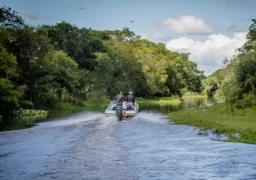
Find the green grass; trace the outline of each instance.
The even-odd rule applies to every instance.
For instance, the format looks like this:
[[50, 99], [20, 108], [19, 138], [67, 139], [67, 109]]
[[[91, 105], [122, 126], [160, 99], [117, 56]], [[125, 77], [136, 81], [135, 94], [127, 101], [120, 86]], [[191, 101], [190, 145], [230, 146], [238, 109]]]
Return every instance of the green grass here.
[[[184, 124], [197, 127], [201, 129], [210, 129], [214, 131], [212, 132], [218, 133], [222, 133], [228, 136], [230, 142], [239, 142], [252, 144], [256, 144], [256, 107], [244, 109], [236, 109], [232, 112], [228, 109], [225, 104], [216, 104], [212, 106], [200, 109], [186, 109], [175, 112], [171, 112], [168, 114], [174, 123], [179, 124]], [[234, 137], [232, 134], [235, 133], [239, 133], [241, 137]]]
[[207, 98], [207, 96], [205, 95], [198, 94], [194, 94], [192, 95], [183, 95], [182, 98], [191, 98], [196, 97]]
[[165, 98], [160, 98], [150, 99], [136, 98], [136, 102], [140, 104], [141, 105], [145, 105], [149, 104], [156, 105], [164, 105], [173, 104], [177, 104], [181, 103], [181, 100], [179, 98], [175, 97], [167, 97]]
[[186, 92], [184, 93], [183, 93], [182, 97], [205, 97], [208, 96], [202, 93], [196, 93], [190, 92]]

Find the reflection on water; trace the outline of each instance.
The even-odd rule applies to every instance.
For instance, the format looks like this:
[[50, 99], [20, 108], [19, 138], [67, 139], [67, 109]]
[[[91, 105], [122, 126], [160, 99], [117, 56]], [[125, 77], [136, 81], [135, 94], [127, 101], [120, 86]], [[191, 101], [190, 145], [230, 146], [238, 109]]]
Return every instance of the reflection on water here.
[[16, 130], [20, 129], [27, 128], [34, 126], [35, 122], [40, 122], [46, 119], [48, 117], [45, 115], [40, 115], [42, 116], [36, 115], [38, 116], [28, 116], [20, 117], [16, 117], [10, 120], [6, 121], [1, 121], [0, 124], [0, 130], [3, 131], [12, 130]]
[[56, 111], [49, 111], [51, 112], [47, 115], [26, 116], [16, 117], [7, 121], [0, 121], [0, 131], [18, 130], [19, 129], [29, 128], [35, 126], [37, 122], [38, 123], [41, 122], [50, 121], [68, 116], [68, 115], [81, 111], [81, 108], [80, 110], [76, 110], [72, 109], [74, 110]]
[[184, 97], [182, 102], [177, 104], [178, 103], [162, 104], [164, 105], [158, 104], [152, 104], [140, 105], [140, 110], [151, 111], [165, 113], [167, 113], [171, 111], [177, 111], [183, 109], [195, 108], [209, 106], [219, 101], [216, 99], [204, 97]]
[[[34, 116], [18, 117], [8, 121], [4, 122], [5, 121], [0, 121], [0, 131], [16, 130], [19, 129], [28, 128], [36, 125], [36, 123], [47, 121], [51, 121], [63, 118], [75, 113], [82, 112], [80, 111], [85, 111], [104, 112], [104, 107], [103, 109], [101, 105], [97, 107], [93, 107], [85, 109], [81, 109], [59, 110], [54, 110], [50, 112], [46, 117], [46, 115], [42, 116]], [[155, 112], [166, 113], [170, 111], [176, 111], [181, 109], [194, 108], [199, 107], [203, 105], [209, 105], [217, 101], [216, 99], [208, 99], [205, 97], [183, 97], [184, 101], [183, 101], [179, 104], [168, 104], [160, 105], [152, 104], [140, 105], [140, 111], [151, 111]]]
[[169, 122], [166, 115], [160, 113], [140, 111], [138, 115], [128, 121], [118, 122], [115, 117], [105, 117], [103, 113], [83, 112], [74, 114], [58, 121], [43, 123], [39, 123], [38, 127], [23, 131], [0, 133], [0, 174], [1, 180], [32, 179], [48, 180], [50, 179], [61, 180], [65, 179], [110, 180], [200, 180], [204, 179], [208, 180], [256, 180], [255, 170], [256, 164], [256, 146], [248, 144], [213, 141], [210, 139], [221, 138], [211, 134], [204, 136], [198, 136], [198, 129], [184, 125], [176, 125]]

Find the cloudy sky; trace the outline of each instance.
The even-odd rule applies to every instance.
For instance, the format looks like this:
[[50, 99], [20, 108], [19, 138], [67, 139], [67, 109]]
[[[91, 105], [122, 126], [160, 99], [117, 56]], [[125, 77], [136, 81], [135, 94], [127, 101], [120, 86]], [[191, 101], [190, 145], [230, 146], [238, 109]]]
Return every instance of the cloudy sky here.
[[[54, 24], [63, 21], [69, 22], [79, 27], [84, 27], [102, 30], [107, 29], [111, 30], [120, 29], [126, 27], [145, 38], [151, 41], [165, 43], [168, 49], [178, 51], [191, 53], [190, 59], [198, 64], [198, 69], [205, 71], [206, 76], [218, 69], [222, 67], [222, 61], [233, 56], [236, 49], [242, 46], [245, 41], [246, 31], [251, 23], [251, 19], [255, 17], [256, 0], [158, 0], [83, 0], [46, 0], [42, 1], [36, 0], [0, 0], [0, 6], [10, 7], [19, 13], [25, 19], [27, 23], [34, 25], [41, 24]], [[132, 24], [129, 22], [135, 20]]]

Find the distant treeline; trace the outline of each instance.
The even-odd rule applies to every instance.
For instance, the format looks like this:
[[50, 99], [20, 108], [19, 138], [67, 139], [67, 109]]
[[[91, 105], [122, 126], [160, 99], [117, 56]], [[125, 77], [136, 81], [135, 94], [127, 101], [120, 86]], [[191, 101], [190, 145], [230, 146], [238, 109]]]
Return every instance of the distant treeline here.
[[203, 72], [197, 69], [197, 64], [189, 60], [189, 54], [183, 53], [173, 52], [166, 49], [164, 44], [157, 44], [141, 38], [127, 28], [120, 30], [111, 31], [107, 30], [103, 31], [94, 30], [90, 28], [79, 28], [66, 22], [60, 22], [53, 26], [47, 25], [42, 25], [35, 27], [26, 24], [22, 18], [14, 11], [10, 8], [3, 6], [0, 10], [0, 83], [0, 109], [2, 116], [7, 116], [14, 108], [36, 108], [45, 105], [53, 105], [57, 103], [65, 102], [77, 104], [87, 101], [100, 101], [105, 97], [111, 98], [121, 90], [125, 92], [132, 90], [136, 96], [143, 97], [158, 97], [175, 95], [180, 96], [185, 92], [193, 92], [200, 93], [202, 89], [201, 81], [204, 77]]
[[221, 80], [211, 81], [211, 77], [207, 78], [203, 75], [203, 71], [198, 70], [197, 64], [189, 60], [189, 53], [180, 53], [167, 50], [164, 44], [151, 42], [142, 38], [127, 28], [113, 31], [108, 30], [100, 31], [89, 28], [79, 28], [66, 22], [61, 22], [54, 25], [41, 25], [36, 27], [28, 25], [25, 22], [17, 13], [10, 8], [3, 6], [0, 10], [0, 113], [3, 117], [7, 117], [14, 109], [21, 108], [40, 108], [43, 106], [51, 107], [59, 103], [68, 103], [81, 105], [85, 102], [89, 103], [100, 102], [104, 99], [108, 98], [112, 98], [121, 90], [127, 93], [130, 89], [138, 97], [150, 98], [154, 97], [181, 96], [186, 92], [199, 93], [206, 92], [213, 95], [217, 89], [222, 89], [225, 95], [224, 85], [227, 90], [236, 89], [233, 93], [238, 93], [233, 97], [241, 98], [249, 93], [255, 93], [255, 52], [249, 50], [255, 48], [255, 25], [251, 26], [248, 35], [250, 38], [243, 49], [243, 53], [234, 59], [243, 59], [243, 61], [232, 61], [227, 68], [236, 69], [236, 76], [226, 83], [218, 84]]

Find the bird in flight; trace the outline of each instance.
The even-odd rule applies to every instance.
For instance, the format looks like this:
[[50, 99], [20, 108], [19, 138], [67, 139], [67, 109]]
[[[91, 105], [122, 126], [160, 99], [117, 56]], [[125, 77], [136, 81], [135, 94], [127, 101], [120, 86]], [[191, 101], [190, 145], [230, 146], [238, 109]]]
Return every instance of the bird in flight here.
[[132, 20], [132, 21], [129, 22], [132, 23], [136, 20]]
[[80, 8], [83, 9], [85, 8]]

